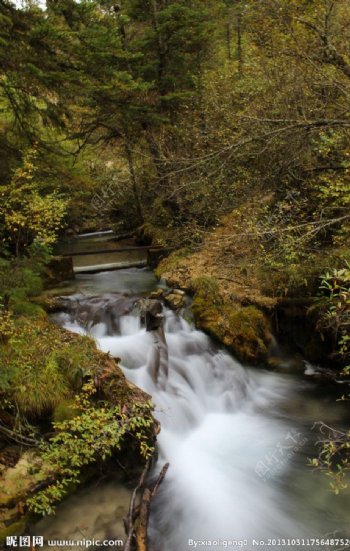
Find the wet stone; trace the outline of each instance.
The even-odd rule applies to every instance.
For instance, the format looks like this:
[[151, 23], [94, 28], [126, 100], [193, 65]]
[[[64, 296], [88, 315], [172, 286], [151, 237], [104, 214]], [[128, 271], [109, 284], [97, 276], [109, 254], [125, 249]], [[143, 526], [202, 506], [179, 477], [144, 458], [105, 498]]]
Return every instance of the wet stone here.
[[185, 296], [184, 294], [180, 294], [177, 292], [172, 291], [172, 292], [165, 297], [165, 303], [171, 308], [175, 310], [177, 310], [183, 307], [184, 305], [185, 300]]

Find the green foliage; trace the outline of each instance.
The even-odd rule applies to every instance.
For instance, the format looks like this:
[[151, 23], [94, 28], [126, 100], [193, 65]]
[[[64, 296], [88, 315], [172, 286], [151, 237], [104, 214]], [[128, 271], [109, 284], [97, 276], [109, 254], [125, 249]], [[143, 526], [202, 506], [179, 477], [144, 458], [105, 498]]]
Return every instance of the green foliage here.
[[337, 495], [349, 487], [350, 455], [350, 430], [344, 431], [332, 428], [320, 422], [320, 431], [323, 436], [323, 442], [320, 448], [319, 457], [309, 460], [309, 466], [315, 468], [327, 476], [330, 480], [330, 489]]
[[[312, 2], [270, 0], [260, 3], [243, 1], [179, 0], [141, 2], [136, 0], [116, 5], [110, 0], [83, 2], [48, 2], [46, 13], [29, 3], [23, 11], [7, 3], [0, 5], [0, 51], [1, 67], [0, 90], [0, 171], [4, 194], [11, 192], [1, 215], [7, 239], [19, 251], [35, 237], [50, 243], [65, 209], [71, 225], [112, 225], [122, 231], [143, 224], [159, 242], [173, 246], [198, 246], [223, 215], [240, 208], [243, 202], [258, 199], [267, 192], [274, 197], [258, 228], [268, 269], [292, 273], [292, 280], [300, 279], [297, 267], [308, 262], [318, 264], [317, 250], [346, 246], [349, 235], [349, 126], [347, 106], [349, 99], [349, 9], [346, 0]], [[37, 141], [39, 154], [35, 179], [29, 166], [21, 175], [19, 162]], [[94, 210], [92, 203], [97, 191], [107, 208]], [[62, 191], [72, 199], [69, 205], [62, 206]], [[10, 184], [11, 174], [19, 187], [18, 195]], [[241, 231], [250, 225], [249, 215], [242, 222]], [[105, 199], [105, 187], [114, 182]]]
[[143, 52], [138, 69], [143, 79], [151, 83], [155, 83], [157, 92], [160, 97], [163, 109], [169, 110], [178, 108], [184, 100], [194, 96], [196, 85], [196, 78], [200, 73], [201, 67], [212, 47], [211, 33], [215, 28], [210, 19], [210, 9], [214, 10], [214, 3], [210, 2], [203, 3], [199, 0], [172, 0], [166, 3], [156, 0], [146, 4], [140, 1], [132, 2], [128, 11], [130, 23], [133, 19], [148, 23], [139, 37], [131, 43], [131, 49], [138, 48]]
[[53, 422], [58, 423], [63, 421], [70, 420], [77, 416], [78, 416], [79, 412], [76, 406], [75, 400], [73, 398], [69, 398], [62, 401], [54, 408], [53, 415]]
[[13, 409], [26, 417], [37, 418], [44, 414], [48, 414], [81, 387], [83, 380], [92, 369], [96, 369], [100, 361], [93, 341], [87, 337], [77, 339], [42, 317], [30, 318], [24, 317], [17, 320], [10, 328], [10, 334], [0, 347], [1, 379], [2, 383], [1, 388], [2, 397], [7, 399]]
[[[346, 366], [340, 376], [348, 377], [350, 370], [350, 337], [349, 324], [350, 302], [350, 270], [347, 264], [345, 268], [329, 271], [323, 275], [320, 290], [322, 294], [322, 306], [325, 312], [319, 322], [320, 328], [332, 332], [336, 341], [336, 354]], [[348, 473], [350, 469], [350, 431], [335, 429], [320, 422], [320, 431], [323, 436], [318, 458], [310, 460], [310, 466], [317, 468], [330, 478], [330, 486], [333, 492], [337, 494], [348, 488]], [[343, 395], [341, 401], [350, 400], [350, 395]]]
[[3, 256], [0, 256], [0, 302], [4, 311], [8, 311], [15, 315], [39, 315], [44, 313], [37, 305], [32, 302], [33, 297], [37, 296], [42, 292], [43, 284], [41, 277], [43, 271], [51, 256], [51, 251], [48, 246], [36, 241], [27, 248], [26, 255], [20, 258], [11, 256], [6, 250], [2, 250]]
[[0, 187], [0, 226], [2, 230], [2, 240], [6, 245], [13, 246], [17, 256], [21, 255], [29, 245], [36, 241], [43, 245], [50, 245], [55, 242], [57, 233], [61, 226], [67, 203], [54, 192], [50, 194], [42, 194], [43, 185], [36, 181], [35, 167], [34, 163], [37, 152], [33, 148], [24, 157], [22, 167], [16, 170], [10, 183]]
[[13, 317], [11, 312], [3, 308], [3, 305], [0, 305], [0, 344], [5, 344], [13, 335], [15, 330]]
[[337, 342], [337, 352], [342, 361], [346, 362], [350, 361], [350, 339], [349, 324], [350, 302], [350, 269], [348, 265], [345, 268], [329, 271], [322, 276], [322, 281], [320, 287], [323, 297], [323, 303], [325, 310], [324, 314], [320, 322], [320, 327], [328, 330], [332, 332]]
[[72, 419], [54, 423], [56, 434], [51, 438], [48, 444], [43, 444], [41, 450], [42, 459], [55, 476], [55, 481], [27, 502], [31, 511], [41, 514], [49, 514], [54, 512], [55, 504], [65, 496], [70, 485], [79, 483], [79, 478], [84, 468], [99, 461], [105, 461], [115, 452], [121, 449], [128, 435], [135, 438], [138, 443], [141, 455], [146, 459], [154, 452], [153, 447], [149, 444], [151, 431], [154, 421], [152, 417], [152, 404], [135, 402], [125, 407], [91, 403], [96, 391], [92, 382], [84, 384], [82, 393], [76, 397], [75, 408], [80, 411], [78, 415]]
[[34, 260], [29, 258], [15, 259], [10, 257], [6, 259], [0, 258], [0, 299], [4, 309], [10, 310], [15, 314], [37, 314], [41, 310], [29, 300], [40, 293], [42, 289], [42, 281], [40, 277], [40, 272], [42, 268], [41, 262], [36, 259]]

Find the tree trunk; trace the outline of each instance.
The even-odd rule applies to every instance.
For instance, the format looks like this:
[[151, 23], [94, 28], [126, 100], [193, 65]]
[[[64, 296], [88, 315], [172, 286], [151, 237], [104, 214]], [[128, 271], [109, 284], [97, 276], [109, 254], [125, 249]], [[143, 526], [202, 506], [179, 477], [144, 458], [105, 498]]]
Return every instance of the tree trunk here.
[[237, 42], [237, 53], [238, 67], [239, 75], [242, 76], [243, 74], [243, 57], [242, 36], [242, 19], [243, 21], [242, 9], [240, 3], [238, 5], [238, 11], [236, 19]]
[[135, 170], [132, 152], [130, 145], [127, 140], [125, 143], [125, 151], [128, 162], [130, 173], [133, 191], [137, 213], [141, 225], [143, 224], [144, 220], [141, 203], [137, 180]]
[[163, 41], [161, 33], [159, 29], [158, 18], [158, 9], [157, 0], [150, 0], [151, 14], [153, 27], [156, 38], [157, 50], [158, 60], [157, 79], [158, 89], [161, 96], [165, 95], [167, 92], [165, 88], [164, 89], [163, 79], [165, 64], [165, 54]]
[[226, 38], [227, 50], [228, 60], [232, 60], [231, 40], [231, 24], [228, 22], [226, 25]]
[[167, 182], [167, 177], [166, 172], [164, 169], [161, 157], [160, 149], [157, 143], [149, 130], [144, 124], [145, 136], [149, 149], [157, 174], [160, 184]]

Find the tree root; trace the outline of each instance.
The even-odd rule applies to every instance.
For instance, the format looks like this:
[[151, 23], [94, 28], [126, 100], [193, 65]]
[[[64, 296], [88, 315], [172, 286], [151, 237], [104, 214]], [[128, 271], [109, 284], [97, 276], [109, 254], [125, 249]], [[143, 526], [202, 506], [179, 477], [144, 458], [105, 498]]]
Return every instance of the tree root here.
[[39, 441], [32, 438], [27, 437], [17, 432], [13, 431], [8, 428], [7, 428], [0, 424], [0, 434], [2, 434], [12, 441], [14, 441], [19, 444], [24, 445], [31, 447], [39, 445]]

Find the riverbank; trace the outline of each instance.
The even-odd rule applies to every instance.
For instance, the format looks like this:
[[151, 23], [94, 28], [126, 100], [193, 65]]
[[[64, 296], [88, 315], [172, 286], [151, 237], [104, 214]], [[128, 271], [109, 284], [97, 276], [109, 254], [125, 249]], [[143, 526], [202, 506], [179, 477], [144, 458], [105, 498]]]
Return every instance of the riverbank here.
[[[0, 414], [0, 470], [1, 474], [0, 493], [0, 542], [4, 543], [6, 536], [22, 534], [34, 513], [46, 514], [52, 512], [60, 501], [76, 490], [80, 483], [88, 480], [99, 470], [115, 468], [115, 461], [124, 462], [123, 479], [137, 478], [154, 446], [158, 426], [151, 413], [150, 397], [127, 380], [115, 359], [97, 349], [95, 341], [91, 338], [69, 332], [54, 324], [43, 314], [39, 317], [22, 317], [15, 320], [12, 334], [7, 341], [0, 344], [0, 359], [8, 377], [8, 386], [2, 390]], [[136, 421], [141, 416], [144, 420], [142, 426]]]
[[184, 290], [193, 297], [193, 309], [197, 326], [228, 347], [231, 352], [242, 361], [255, 364], [268, 363], [275, 336], [280, 342], [313, 363], [337, 369], [341, 368], [341, 362], [335, 361], [337, 344], [333, 334], [324, 325], [325, 308], [320, 297], [320, 286], [323, 267], [300, 265], [296, 274], [296, 267], [285, 265], [277, 269], [268, 264], [260, 242], [251, 236], [241, 236], [235, 241], [234, 236], [237, 231], [237, 213], [222, 219], [221, 224], [205, 238], [202, 244], [196, 250], [184, 249], [176, 251], [160, 262], [156, 270], [157, 277], [164, 279], [170, 287]]

